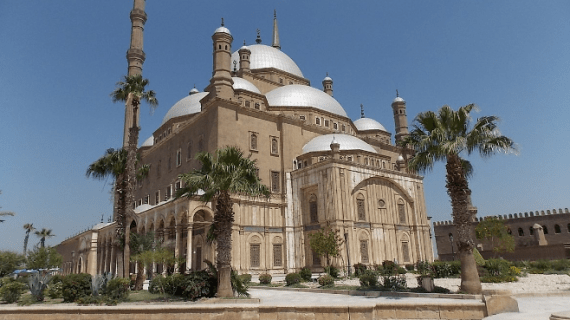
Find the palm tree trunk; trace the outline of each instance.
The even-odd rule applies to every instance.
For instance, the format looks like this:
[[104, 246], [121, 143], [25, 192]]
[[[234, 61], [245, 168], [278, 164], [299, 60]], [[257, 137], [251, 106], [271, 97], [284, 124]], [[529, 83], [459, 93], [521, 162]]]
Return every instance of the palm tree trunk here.
[[123, 264], [125, 241], [124, 242], [125, 232], [126, 217], [125, 213], [127, 204], [125, 198], [126, 184], [126, 180], [124, 173], [117, 176], [116, 181], [115, 190], [116, 196], [116, 214], [115, 218], [116, 224], [116, 232], [117, 248], [116, 252], [117, 270], [117, 277], [125, 277], [124, 268], [124, 262]]
[[458, 155], [452, 154], [447, 156], [447, 160], [446, 169], [447, 173], [446, 178], [446, 185], [448, 193], [451, 198], [454, 224], [457, 232], [458, 246], [458, 251], [461, 263], [461, 285], [460, 290], [470, 294], [476, 294], [481, 293], [481, 283], [479, 278], [475, 261], [473, 254], [474, 241], [471, 237], [471, 223], [473, 218], [468, 209], [469, 197], [471, 192], [468, 187], [468, 183], [463, 170], [461, 161]]
[[144, 265], [141, 261], [137, 261], [137, 274], [135, 282], [135, 290], [138, 291], [142, 290], [143, 289], [144, 279]]
[[30, 231], [27, 231], [26, 234], [24, 241], [24, 252], [23, 252], [25, 257], [27, 257], [27, 248], [29, 237], [29, 235]]
[[[125, 223], [131, 218], [134, 218], [134, 210], [132, 205], [135, 201], [134, 192], [136, 181], [136, 158], [139, 128], [136, 122], [136, 119], [133, 119], [133, 125], [129, 130], [129, 135], [127, 151], [126, 170], [126, 189], [125, 200], [126, 204], [125, 211]], [[125, 225], [124, 267], [125, 272], [125, 276], [128, 276], [130, 271], [130, 255], [129, 238], [130, 226]], [[133, 101], [132, 106], [135, 115], [137, 111], [137, 107]]]
[[231, 240], [232, 227], [234, 220], [232, 201], [228, 192], [224, 191], [218, 196], [216, 207], [216, 212], [214, 218], [216, 237], [218, 256], [217, 255], [218, 278], [218, 286], [217, 297], [233, 297], [233, 293], [231, 285], [231, 251], [232, 247]]

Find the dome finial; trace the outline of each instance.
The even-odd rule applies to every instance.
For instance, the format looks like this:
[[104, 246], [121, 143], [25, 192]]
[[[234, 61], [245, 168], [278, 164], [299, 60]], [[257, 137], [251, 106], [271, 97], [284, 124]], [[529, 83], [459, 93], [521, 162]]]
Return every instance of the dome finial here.
[[221, 26], [224, 26], [224, 19], [222, 16], [221, 21]]
[[363, 108], [363, 104], [360, 104], [361, 112], [361, 118], [365, 118], [364, 109]]
[[244, 39], [243, 44], [245, 47], [246, 45], [246, 41]]
[[397, 97], [399, 97], [399, 93], [397, 88], [396, 91]]
[[261, 44], [262, 40], [261, 39], [260, 33], [260, 29], [256, 29], [257, 35], [256, 42], [257, 44]]
[[280, 50], [281, 48], [280, 44], [278, 28], [277, 23], [276, 10], [274, 10], [273, 32], [272, 43], [272, 47], [273, 47]]

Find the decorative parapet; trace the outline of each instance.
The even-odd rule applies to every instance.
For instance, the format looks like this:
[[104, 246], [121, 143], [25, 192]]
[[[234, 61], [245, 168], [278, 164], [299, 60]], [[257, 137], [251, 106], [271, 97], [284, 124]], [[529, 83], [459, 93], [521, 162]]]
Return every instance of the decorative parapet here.
[[[560, 209], [544, 210], [538, 211], [534, 211], [507, 214], [482, 217], [475, 217], [475, 222], [480, 222], [487, 218], [492, 217], [496, 218], [500, 220], [506, 220], [523, 219], [533, 217], [553, 215], [566, 214], [570, 214], [569, 208]], [[433, 223], [434, 227], [435, 226], [453, 225], [453, 222], [449, 220], [445, 221], [438, 221]]]

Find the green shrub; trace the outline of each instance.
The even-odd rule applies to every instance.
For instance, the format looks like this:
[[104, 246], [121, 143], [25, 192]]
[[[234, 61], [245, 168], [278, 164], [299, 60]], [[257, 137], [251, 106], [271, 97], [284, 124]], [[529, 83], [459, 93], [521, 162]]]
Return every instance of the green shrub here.
[[269, 284], [271, 283], [272, 277], [270, 274], [264, 273], [259, 275], [259, 280], [260, 284]]
[[327, 275], [320, 276], [318, 279], [319, 286], [326, 287], [334, 286], [334, 278], [330, 275], [326, 274]]
[[251, 282], [252, 276], [251, 274], [243, 274], [238, 276], [240, 277], [242, 282], [245, 284], [249, 284]]
[[383, 287], [392, 291], [398, 291], [403, 290], [407, 288], [406, 277], [403, 275], [385, 275], [381, 278], [383, 278], [382, 285]]
[[44, 292], [48, 285], [51, 280], [52, 276], [50, 274], [46, 274], [34, 273], [28, 277], [28, 286], [33, 297], [38, 301], [44, 301]]
[[130, 291], [130, 280], [125, 278], [116, 278], [108, 281], [105, 291], [105, 296], [112, 300], [122, 301], [127, 299], [129, 295]]
[[306, 267], [303, 267], [299, 273], [301, 277], [304, 281], [311, 281], [312, 276], [312, 272], [310, 268]]
[[62, 295], [65, 302], [75, 302], [78, 298], [91, 295], [91, 274], [81, 273], [79, 274], [70, 274], [63, 278], [62, 285]]
[[385, 275], [392, 275], [398, 273], [398, 265], [394, 262], [389, 260], [385, 260], [382, 264], [382, 274]]
[[461, 261], [457, 260], [455, 261], [450, 261], [449, 263], [451, 270], [451, 275], [460, 275], [461, 273]]
[[419, 274], [425, 276], [432, 276], [433, 278], [433, 271], [432, 267], [430, 263], [426, 261], [418, 261], [416, 265], [416, 269]]
[[376, 271], [370, 270], [366, 270], [359, 276], [360, 284], [361, 286], [366, 287], [376, 287], [378, 284], [378, 275]]
[[434, 278], [445, 278], [454, 275], [454, 270], [449, 262], [443, 261], [435, 261], [432, 265]]
[[367, 266], [361, 263], [358, 263], [354, 265], [354, 274], [356, 277], [360, 277], [360, 275], [364, 274], [367, 269]]
[[487, 270], [489, 275], [491, 276], [495, 276], [506, 275], [509, 273], [510, 263], [509, 261], [502, 259], [490, 259], [486, 260], [484, 268]]
[[485, 263], [485, 260], [480, 253], [475, 247], [473, 250], [473, 255], [477, 266], [483, 267]]
[[60, 275], [54, 275], [51, 280], [50, 284], [49, 284], [46, 292], [48, 296], [52, 299], [62, 298], [62, 281], [63, 277]]
[[[236, 292], [238, 296], [249, 297], [250, 295], [248, 292], [249, 287], [249, 283], [251, 279], [251, 275], [247, 274], [248, 277], [249, 275], [249, 280], [246, 281], [248, 282], [243, 281], [242, 277], [237, 274], [237, 272], [232, 269], [231, 272], [231, 284], [234, 295]], [[211, 279], [211, 280], [215, 280], [216, 287], [214, 288], [217, 288], [217, 278], [213, 278], [212, 276], [208, 275]]]
[[330, 267], [325, 267], [325, 272], [330, 275], [334, 278], [338, 278], [339, 276], [339, 269], [333, 266], [328, 266]]
[[26, 291], [27, 287], [26, 285], [20, 282], [7, 277], [0, 279], [1, 286], [0, 289], [0, 298], [8, 303], [12, 303], [17, 302], [22, 294]]
[[566, 259], [563, 259], [559, 260], [555, 260], [551, 261], [551, 268], [557, 271], [565, 271], [568, 269], [570, 269], [570, 260]]
[[544, 271], [546, 271], [552, 268], [552, 264], [551, 261], [542, 259], [540, 260], [534, 261], [530, 263], [531, 268], [542, 272], [538, 272], [540, 273], [544, 273]]
[[297, 273], [290, 273], [285, 276], [286, 285], [289, 286], [300, 283], [302, 279], [300, 275]]
[[415, 271], [415, 267], [414, 264], [407, 264], [406, 263], [405, 268], [408, 272], [412, 272]]
[[165, 280], [164, 276], [160, 275], [156, 275], [149, 283], [149, 285], [148, 289], [149, 293], [156, 294], [161, 293], [159, 294], [164, 294], [165, 290], [164, 286], [165, 284]]
[[403, 267], [398, 266], [397, 269], [396, 268], [398, 274], [405, 274], [407, 273], [407, 269]]
[[498, 276], [489, 275], [480, 277], [480, 281], [484, 283], [498, 283], [511, 282], [515, 282], [519, 280], [516, 278], [518, 277], [506, 274], [504, 275], [496, 275]]

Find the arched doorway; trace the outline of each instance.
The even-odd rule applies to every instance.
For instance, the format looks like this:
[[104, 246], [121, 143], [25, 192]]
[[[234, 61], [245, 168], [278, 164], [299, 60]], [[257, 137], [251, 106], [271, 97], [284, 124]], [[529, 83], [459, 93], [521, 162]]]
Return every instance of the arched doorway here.
[[191, 250], [192, 257], [191, 261], [192, 261], [191, 267], [194, 271], [203, 269], [206, 265], [203, 260], [208, 260], [214, 263], [214, 251], [212, 245], [208, 244], [207, 237], [208, 232], [213, 220], [213, 216], [208, 212], [204, 210], [200, 210], [194, 214], [192, 221], [192, 252]]

